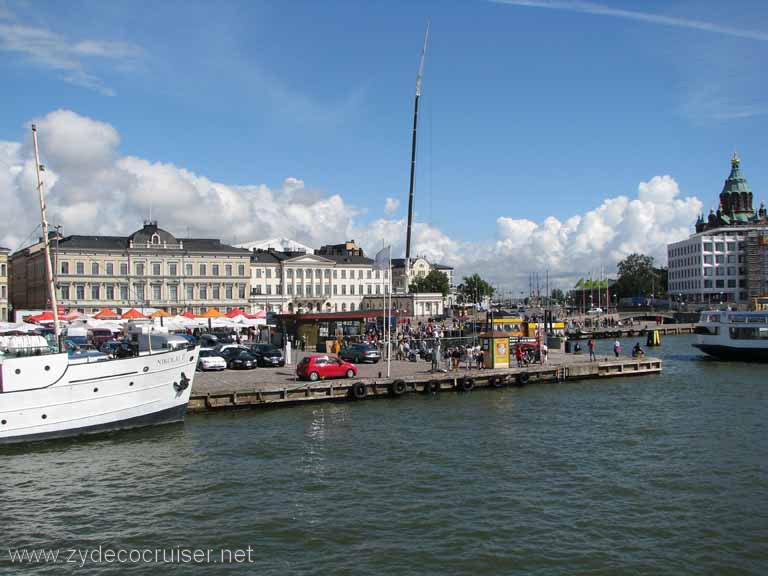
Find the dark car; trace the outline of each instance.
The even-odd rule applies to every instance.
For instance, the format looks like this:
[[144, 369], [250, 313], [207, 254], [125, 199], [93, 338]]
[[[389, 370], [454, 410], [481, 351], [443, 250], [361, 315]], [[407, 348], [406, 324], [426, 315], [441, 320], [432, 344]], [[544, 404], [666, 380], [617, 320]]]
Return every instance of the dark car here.
[[343, 360], [355, 363], [363, 363], [367, 362], [378, 363], [381, 358], [381, 354], [377, 348], [369, 344], [363, 343], [354, 344], [342, 350], [339, 356]]
[[237, 354], [232, 356], [228, 363], [229, 367], [233, 369], [252, 369], [256, 368], [258, 364], [256, 356], [245, 350], [239, 350]]
[[251, 353], [257, 358], [259, 366], [270, 367], [285, 367], [285, 357], [280, 349], [271, 344], [254, 344], [250, 346]]
[[186, 340], [192, 345], [197, 345], [198, 341], [198, 339], [194, 336], [189, 334], [181, 333], [177, 333], [176, 335]]
[[245, 352], [250, 353], [249, 349], [242, 347], [229, 347], [222, 350], [216, 350], [219, 355], [224, 358], [227, 363], [227, 367], [231, 367], [231, 360], [238, 356], [241, 352]]

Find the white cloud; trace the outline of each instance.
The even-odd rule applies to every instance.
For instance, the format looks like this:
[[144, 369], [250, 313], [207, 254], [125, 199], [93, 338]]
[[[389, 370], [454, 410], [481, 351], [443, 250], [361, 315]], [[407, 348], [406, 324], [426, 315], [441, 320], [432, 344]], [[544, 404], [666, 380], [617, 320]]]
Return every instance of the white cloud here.
[[[46, 182], [49, 221], [64, 225], [64, 234], [128, 234], [136, 230], [150, 213], [166, 229], [178, 236], [214, 237], [231, 244], [281, 236], [312, 246], [354, 239], [372, 254], [385, 242], [393, 245], [394, 255], [405, 254], [406, 219], [382, 218], [366, 223], [363, 210], [336, 194], [324, 194], [307, 186], [300, 178], [288, 177], [277, 188], [259, 184], [236, 186], [214, 181], [177, 165], [119, 154], [120, 135], [111, 125], [59, 109], [38, 120], [42, 161], [47, 165]], [[671, 176], [656, 176], [639, 184], [636, 197], [619, 195], [605, 199], [598, 207], [562, 221], [552, 216], [540, 222], [508, 215], [498, 216], [495, 238], [476, 242], [459, 241], [440, 229], [421, 222], [413, 223], [413, 253], [456, 267], [458, 276], [476, 271], [502, 285], [526, 285], [529, 272], [549, 270], [550, 278], [570, 279], [599, 269], [601, 264], [611, 272], [617, 261], [633, 251], [651, 254], [664, 264], [666, 243], [686, 237], [703, 204], [694, 197], [681, 197], [678, 185]], [[4, 207], [5, 226], [0, 229], [0, 244], [15, 248], [35, 237], [39, 220], [31, 146], [28, 138], [23, 142], [0, 142], [0, 201]]]
[[392, 214], [397, 211], [400, 205], [400, 200], [396, 198], [391, 197], [387, 197], [385, 201], [385, 214]]
[[[93, 40], [73, 40], [62, 36], [44, 28], [28, 26], [10, 20], [6, 23], [0, 23], [0, 51], [13, 52], [25, 55], [28, 59], [41, 67], [61, 72], [63, 80], [72, 84], [88, 88], [109, 96], [114, 95], [114, 91], [99, 78], [87, 71], [87, 61], [97, 59], [106, 60], [130, 66], [143, 54], [141, 48], [131, 43]], [[6, 17], [12, 19], [12, 15], [7, 12]], [[3, 9], [0, 4], [0, 18]]]

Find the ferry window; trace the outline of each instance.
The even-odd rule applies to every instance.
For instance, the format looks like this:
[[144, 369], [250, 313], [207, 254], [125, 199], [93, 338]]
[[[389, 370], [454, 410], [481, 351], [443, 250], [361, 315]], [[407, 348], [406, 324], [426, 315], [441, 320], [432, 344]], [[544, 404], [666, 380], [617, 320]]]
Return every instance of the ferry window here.
[[764, 316], [754, 315], [756, 316], [750, 316], [749, 319], [749, 323], [765, 323], [768, 319], [768, 317]]

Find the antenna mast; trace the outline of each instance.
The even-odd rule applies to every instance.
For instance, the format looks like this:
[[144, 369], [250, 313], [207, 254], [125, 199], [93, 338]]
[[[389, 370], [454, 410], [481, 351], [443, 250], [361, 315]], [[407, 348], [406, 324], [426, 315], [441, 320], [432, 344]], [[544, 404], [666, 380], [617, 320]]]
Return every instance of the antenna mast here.
[[58, 309], [51, 261], [49, 236], [43, 185], [41, 174], [45, 167], [40, 163], [37, 136], [37, 127], [33, 123], [32, 128], [38, 191], [41, 213], [44, 250], [49, 297], [51, 303], [54, 322], [54, 332], [57, 342], [60, 340], [60, 326], [58, 314]]
[[405, 262], [406, 280], [406, 293], [409, 289], [409, 275], [411, 248], [411, 235], [413, 216], [414, 182], [415, 171], [418, 116], [419, 102], [421, 91], [421, 85], [423, 73], [424, 62], [428, 41], [430, 23], [428, 20], [423, 47], [421, 54], [416, 83], [412, 139], [412, 148], [410, 172], [409, 198]]

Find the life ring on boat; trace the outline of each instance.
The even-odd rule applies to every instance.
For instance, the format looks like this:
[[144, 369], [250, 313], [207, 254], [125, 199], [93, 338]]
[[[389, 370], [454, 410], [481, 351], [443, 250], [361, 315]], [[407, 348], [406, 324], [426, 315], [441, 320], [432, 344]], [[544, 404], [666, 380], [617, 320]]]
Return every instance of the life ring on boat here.
[[174, 388], [179, 392], [186, 390], [189, 386], [190, 381], [183, 371], [180, 376], [179, 382], [174, 382]]
[[524, 386], [528, 384], [530, 380], [530, 375], [526, 372], [522, 372], [518, 374], [516, 381], [517, 385], [522, 386]]
[[474, 387], [474, 379], [467, 376], [465, 376], [458, 381], [458, 387], [461, 392], [467, 392], [471, 391]]
[[357, 382], [350, 387], [349, 392], [352, 398], [356, 400], [364, 399], [367, 394], [367, 389], [364, 383], [360, 382]]
[[394, 397], [400, 396], [405, 393], [407, 388], [405, 380], [396, 380], [390, 384], [389, 389], [390, 395]]

